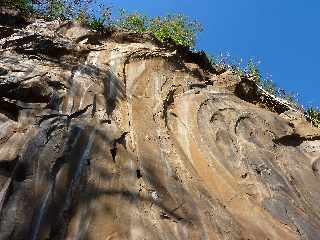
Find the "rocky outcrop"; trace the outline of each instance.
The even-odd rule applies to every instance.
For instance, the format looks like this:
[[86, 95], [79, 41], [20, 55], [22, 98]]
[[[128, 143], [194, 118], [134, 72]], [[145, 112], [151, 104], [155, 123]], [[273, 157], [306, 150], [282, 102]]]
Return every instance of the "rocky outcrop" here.
[[302, 117], [297, 120], [287, 112], [280, 114], [260, 107], [257, 87], [248, 79], [239, 77], [232, 72], [210, 68], [204, 55], [163, 48], [151, 36], [115, 31], [98, 34], [72, 23], [48, 22], [36, 20], [22, 27], [2, 23], [0, 43], [0, 218], [0, 239], [237, 239], [303, 239], [318, 240], [320, 235], [320, 190], [319, 186], [320, 148], [320, 134]]

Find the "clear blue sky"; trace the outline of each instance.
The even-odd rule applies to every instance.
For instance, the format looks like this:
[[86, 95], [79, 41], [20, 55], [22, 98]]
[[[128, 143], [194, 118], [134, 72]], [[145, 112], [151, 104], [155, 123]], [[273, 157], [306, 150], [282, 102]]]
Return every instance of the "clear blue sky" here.
[[260, 67], [265, 74], [271, 74], [274, 81], [281, 88], [298, 93], [301, 102], [305, 105], [315, 105], [320, 106], [320, 0], [138, 0], [114, 0], [110, 3], [116, 8], [124, 8], [130, 11], [138, 11], [150, 15], [164, 15], [168, 13], [182, 13], [198, 20], [202, 23], [205, 31], [199, 34], [197, 48], [205, 50], [212, 54], [229, 53], [235, 58], [242, 58], [246, 60], [252, 57], [261, 61]]

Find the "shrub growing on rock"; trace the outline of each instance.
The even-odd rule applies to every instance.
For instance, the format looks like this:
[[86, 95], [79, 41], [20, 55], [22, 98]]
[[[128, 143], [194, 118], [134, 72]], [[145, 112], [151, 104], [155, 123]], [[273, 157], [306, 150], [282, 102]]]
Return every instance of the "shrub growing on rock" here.
[[193, 48], [195, 45], [196, 38], [196, 34], [202, 30], [201, 24], [196, 21], [191, 21], [185, 16], [180, 14], [174, 15], [168, 15], [164, 17], [156, 16], [158, 17], [151, 18], [139, 13], [135, 13], [129, 14], [123, 10], [120, 13], [119, 19], [115, 21], [115, 25], [119, 27], [124, 29], [141, 33], [145, 32], [149, 32], [155, 36], [161, 43], [169, 45], [172, 44]]
[[165, 43], [171, 41], [177, 45], [186, 46], [191, 48], [195, 46], [196, 38], [196, 34], [202, 30], [201, 25], [196, 21], [191, 21], [186, 17], [182, 15], [178, 14], [179, 15], [169, 15], [162, 18], [161, 17], [157, 17], [151, 20], [149, 29], [160, 42]]
[[130, 31], [139, 32], [139, 33], [146, 32], [148, 28], [150, 23], [150, 19], [146, 16], [140, 13], [135, 13], [129, 14], [124, 10], [123, 9], [120, 11], [119, 18], [114, 21], [114, 24], [119, 27]]
[[320, 128], [320, 109], [314, 108], [309, 108], [306, 112], [311, 123], [316, 127]]

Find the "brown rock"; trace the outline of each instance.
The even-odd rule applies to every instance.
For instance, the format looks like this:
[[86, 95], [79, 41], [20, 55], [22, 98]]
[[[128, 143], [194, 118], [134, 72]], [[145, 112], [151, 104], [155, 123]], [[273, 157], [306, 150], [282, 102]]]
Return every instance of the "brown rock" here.
[[291, 121], [292, 126], [293, 125], [295, 133], [303, 138], [308, 139], [320, 139], [320, 129], [315, 127], [309, 122], [308, 123], [305, 119], [301, 119], [299, 120], [295, 120]]
[[[317, 135], [316, 130], [301, 120], [287, 120], [274, 113], [247, 102], [255, 96], [256, 90], [251, 83], [229, 71], [208, 76], [197, 64], [192, 64], [177, 53], [161, 48], [151, 41], [145, 44], [143, 36], [132, 33], [115, 33], [107, 38], [99, 37], [99, 46], [91, 41], [89, 49], [84, 42], [73, 41], [87, 32], [75, 25], [54, 27], [56, 23], [42, 23], [31, 26], [44, 38], [55, 36], [50, 46], [67, 49], [59, 58], [37, 45], [39, 38], [28, 38], [26, 43], [24, 28], [14, 36], [23, 38], [28, 50], [22, 52], [17, 46], [22, 40], [12, 42], [12, 37], [2, 39], [3, 46], [0, 66], [9, 71], [1, 80], [0, 105], [0, 239], [205, 239], [306, 239], [317, 240], [320, 235], [319, 147], [309, 151]], [[203, 78], [217, 81], [204, 82]]]

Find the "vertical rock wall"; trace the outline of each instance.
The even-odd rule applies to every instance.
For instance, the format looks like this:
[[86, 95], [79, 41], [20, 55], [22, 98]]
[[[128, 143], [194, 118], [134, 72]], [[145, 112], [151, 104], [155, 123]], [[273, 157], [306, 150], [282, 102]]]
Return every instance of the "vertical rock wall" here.
[[11, 21], [2, 23], [0, 46], [0, 239], [237, 239], [320, 239], [320, 189], [319, 185], [320, 133], [302, 118], [290, 118], [290, 112], [279, 114], [260, 107], [252, 99], [252, 88], [249, 80], [245, 81], [230, 71], [207, 71], [196, 56], [189, 53], [182, 54], [178, 51], [161, 48], [152, 37], [116, 31], [103, 35], [96, 34], [74, 24], [37, 20], [31, 24], [13, 26]]

